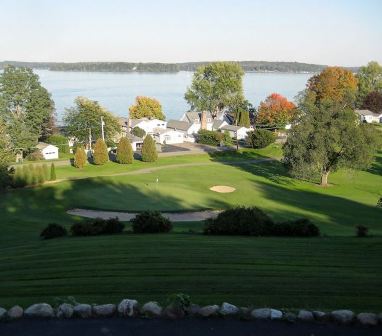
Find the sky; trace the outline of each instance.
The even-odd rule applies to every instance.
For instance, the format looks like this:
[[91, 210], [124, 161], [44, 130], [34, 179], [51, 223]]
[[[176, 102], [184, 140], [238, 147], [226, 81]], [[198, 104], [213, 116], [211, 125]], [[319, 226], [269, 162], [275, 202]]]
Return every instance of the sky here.
[[360, 66], [374, 59], [382, 64], [382, 0], [165, 0], [0, 0], [0, 60], [74, 62], [84, 61], [175, 62], [233, 60], [294, 61], [329, 65]]

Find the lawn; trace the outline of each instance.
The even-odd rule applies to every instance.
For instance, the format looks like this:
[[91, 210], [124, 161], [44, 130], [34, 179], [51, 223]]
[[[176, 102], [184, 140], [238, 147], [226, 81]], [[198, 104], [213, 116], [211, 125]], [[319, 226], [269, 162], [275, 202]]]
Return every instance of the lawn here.
[[[127, 167], [111, 163], [102, 167], [89, 166], [82, 171], [69, 166], [57, 167], [58, 178], [68, 180], [35, 188], [12, 191], [0, 196], [1, 221], [0, 252], [0, 306], [9, 306], [16, 303], [27, 304], [39, 301], [54, 302], [55, 297], [74, 296], [79, 300], [99, 303], [119, 300], [124, 297], [136, 298], [142, 301], [152, 299], [164, 301], [167, 295], [177, 292], [184, 292], [200, 303], [219, 303], [224, 300], [240, 305], [270, 306], [293, 309], [302, 307], [319, 309], [350, 308], [357, 310], [382, 310], [382, 263], [382, 210], [375, 207], [382, 190], [382, 155], [378, 156], [375, 165], [367, 172], [341, 171], [331, 176], [332, 187], [322, 188], [315, 184], [291, 179], [278, 161], [255, 163], [251, 160], [277, 155], [277, 147], [261, 151], [243, 151], [238, 154], [233, 153], [162, 158], [155, 164], [136, 163]], [[38, 240], [39, 231], [51, 221], [68, 226], [77, 219], [67, 215], [65, 210], [75, 207], [116, 210], [135, 210], [154, 209], [172, 211], [202, 209], [223, 209], [234, 205], [257, 205], [277, 220], [302, 217], [308, 217], [320, 227], [324, 237], [309, 239], [228, 237], [212, 237], [200, 235], [202, 223], [176, 223], [175, 232], [167, 235], [123, 235], [83, 238], [67, 238], [48, 241]], [[354, 237], [354, 226], [359, 224], [366, 225], [374, 237], [362, 239]], [[234, 186], [237, 191], [231, 194], [220, 194], [209, 191], [209, 187], [217, 184]], [[98, 174], [104, 177], [87, 178]]]

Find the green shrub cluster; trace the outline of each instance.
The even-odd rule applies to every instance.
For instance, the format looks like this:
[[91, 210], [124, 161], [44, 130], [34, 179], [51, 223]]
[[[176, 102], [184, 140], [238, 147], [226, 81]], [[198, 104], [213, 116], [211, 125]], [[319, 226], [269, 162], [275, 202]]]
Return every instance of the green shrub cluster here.
[[120, 222], [118, 218], [112, 218], [105, 220], [101, 218], [97, 218], [95, 219], [91, 219], [86, 221], [73, 224], [70, 229], [73, 236], [90, 236], [97, 235], [112, 234], [121, 233], [124, 228], [124, 224]]
[[295, 236], [304, 237], [319, 236], [320, 233], [318, 227], [313, 224], [307, 219], [300, 219], [280, 223], [276, 223], [266, 214], [261, 210], [255, 207], [238, 207], [221, 212], [216, 219], [209, 219], [205, 221], [204, 234], [219, 235], [237, 235], [260, 236]]
[[199, 130], [197, 140], [200, 143], [209, 145], [216, 146], [220, 145], [222, 143], [227, 146], [232, 144], [232, 139], [229, 134], [228, 131], [223, 132], [215, 131], [203, 130]]
[[87, 161], [87, 156], [83, 146], [78, 145], [76, 147], [74, 159], [74, 166], [81, 169], [86, 165]]
[[94, 164], [98, 165], [102, 165], [108, 162], [109, 160], [109, 158], [107, 146], [104, 140], [100, 139], [98, 139], [95, 144], [94, 149], [93, 157], [94, 159]]
[[162, 215], [159, 211], [144, 211], [136, 216], [135, 218], [131, 220], [132, 224], [133, 232], [136, 233], [164, 233], [168, 232], [172, 230], [172, 224], [170, 220]]
[[369, 231], [367, 227], [363, 225], [359, 225], [357, 226], [356, 227], [356, 236], [362, 238], [362, 237], [366, 237], [368, 235], [368, 231]]
[[274, 132], [268, 130], [262, 129], [256, 129], [256, 130], [248, 132], [247, 139], [247, 143], [249, 147], [260, 149], [260, 148], [264, 148], [271, 144], [275, 142], [276, 138], [276, 136]]
[[70, 153], [70, 147], [69, 149], [68, 139], [63, 135], [57, 133], [48, 137], [46, 141], [48, 143], [54, 145], [59, 148], [59, 153], [63, 153], [68, 154]]
[[13, 176], [13, 184], [12, 182], [14, 188], [19, 188], [27, 186], [36, 185], [41, 184], [49, 180], [52, 181], [56, 179], [55, 168], [54, 164], [52, 162], [50, 172], [47, 164], [38, 165], [34, 164], [25, 165], [15, 168]]
[[67, 230], [63, 227], [59, 225], [52, 223], [53, 224], [49, 224], [46, 228], [44, 228], [40, 235], [41, 238], [46, 239], [51, 239], [66, 236], [67, 234]]
[[44, 160], [43, 154], [42, 154], [40, 150], [36, 150], [32, 152], [27, 155], [26, 158], [29, 161], [39, 161]]
[[153, 138], [149, 135], [147, 135], [144, 140], [142, 146], [142, 161], [147, 162], [155, 162], [158, 158], [158, 154], [157, 154], [155, 142]]
[[133, 128], [131, 132], [134, 135], [141, 138], [144, 138], [146, 134], [145, 130], [144, 130], [141, 128], [137, 126]]
[[123, 137], [118, 144], [117, 148], [116, 157], [117, 162], [121, 164], [132, 164], [133, 162], [133, 150], [130, 142], [128, 138], [124, 137]]

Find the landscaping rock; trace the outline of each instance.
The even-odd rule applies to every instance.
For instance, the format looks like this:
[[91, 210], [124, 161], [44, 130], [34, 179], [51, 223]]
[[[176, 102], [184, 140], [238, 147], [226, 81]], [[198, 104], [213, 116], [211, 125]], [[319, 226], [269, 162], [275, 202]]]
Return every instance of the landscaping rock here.
[[231, 303], [224, 302], [221, 307], [219, 312], [220, 312], [221, 315], [226, 316], [235, 315], [239, 313], [240, 311], [240, 309], [234, 305], [230, 304]]
[[167, 318], [172, 319], [179, 319], [184, 318], [185, 314], [185, 312], [182, 308], [178, 307], [175, 307], [171, 305], [169, 305], [163, 310], [162, 315]]
[[352, 322], [354, 318], [355, 314], [352, 311], [348, 310], [337, 310], [331, 312], [331, 316], [334, 321], [343, 324], [348, 324]]
[[1, 307], [0, 308], [0, 321], [4, 319], [6, 319], [7, 315], [7, 310]]
[[116, 312], [116, 308], [117, 309], [115, 304], [104, 304], [102, 305], [97, 305], [93, 306], [93, 312], [96, 317], [109, 317], [113, 316]]
[[306, 321], [309, 322], [314, 320], [314, 316], [312, 312], [310, 311], [304, 310], [300, 310], [297, 316], [298, 319], [302, 321]]
[[73, 311], [75, 316], [82, 318], [90, 318], [92, 315], [92, 309], [91, 305], [87, 304], [79, 304], [75, 306], [74, 307]]
[[118, 313], [123, 316], [131, 317], [137, 315], [138, 311], [138, 302], [137, 300], [127, 299], [123, 299], [118, 306]]
[[252, 311], [251, 316], [255, 318], [256, 319], [280, 319], [283, 317], [283, 313], [280, 311], [275, 309], [265, 308], [259, 308], [261, 309], [256, 309]]
[[199, 314], [203, 317], [208, 317], [213, 316], [218, 314], [219, 310], [220, 307], [217, 305], [208, 305], [210, 306], [205, 306], [201, 308], [200, 307]]
[[367, 326], [374, 326], [378, 324], [378, 317], [376, 314], [372, 313], [361, 313], [357, 315], [357, 319], [360, 324]]
[[283, 314], [280, 310], [272, 309], [271, 310], [271, 318], [272, 320], [277, 319], [282, 319], [283, 315]]
[[51, 318], [54, 317], [54, 311], [52, 307], [49, 304], [45, 303], [38, 303], [30, 306], [24, 311], [24, 315], [27, 317]]
[[71, 318], [73, 315], [74, 309], [72, 305], [67, 303], [63, 303], [58, 307], [56, 316], [59, 318]]
[[187, 306], [186, 313], [189, 314], [191, 316], [199, 315], [201, 307], [199, 305], [195, 304], [191, 304], [188, 308]]
[[328, 320], [328, 314], [324, 313], [326, 312], [318, 311], [313, 311], [313, 315], [315, 319], [315, 320], [320, 321], [324, 321]]
[[297, 319], [297, 318], [296, 314], [295, 314], [291, 312], [288, 312], [284, 314], [284, 320], [285, 320], [289, 322], [293, 322], [292, 323], [296, 321]]
[[144, 304], [141, 311], [142, 311], [142, 313], [149, 315], [147, 316], [155, 317], [159, 317], [162, 313], [162, 306], [161, 308], [157, 302], [155, 302], [151, 301]]
[[23, 315], [23, 308], [17, 305], [8, 310], [7, 314], [10, 319], [18, 319], [22, 317]]

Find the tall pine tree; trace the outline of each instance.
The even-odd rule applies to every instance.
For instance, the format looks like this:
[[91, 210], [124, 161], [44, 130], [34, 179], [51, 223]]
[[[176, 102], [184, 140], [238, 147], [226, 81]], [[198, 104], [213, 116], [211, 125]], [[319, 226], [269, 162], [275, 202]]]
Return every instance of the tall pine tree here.
[[154, 162], [158, 159], [158, 155], [156, 149], [155, 141], [153, 139], [150, 135], [147, 135], [143, 142], [142, 149], [142, 161], [147, 162]]
[[109, 159], [107, 147], [105, 142], [100, 138], [96, 141], [96, 143], [94, 147], [93, 160], [94, 158], [94, 164], [98, 165], [102, 165], [108, 162]]

